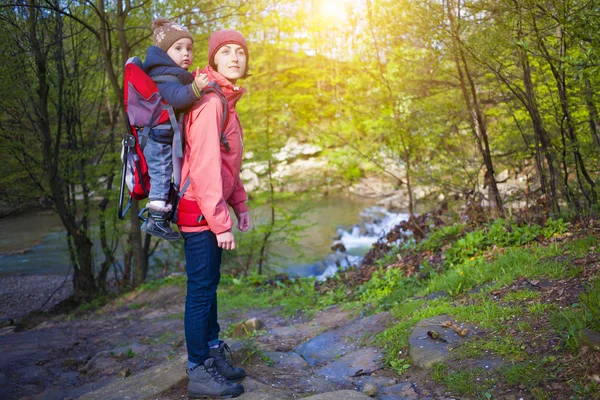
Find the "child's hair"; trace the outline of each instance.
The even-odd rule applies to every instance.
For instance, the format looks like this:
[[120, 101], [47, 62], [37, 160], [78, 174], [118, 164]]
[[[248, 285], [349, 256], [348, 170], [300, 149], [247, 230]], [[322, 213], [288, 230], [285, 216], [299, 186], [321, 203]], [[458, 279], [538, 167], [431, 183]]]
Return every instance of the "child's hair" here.
[[153, 38], [154, 45], [160, 48], [164, 51], [168, 51], [171, 46], [180, 39], [185, 38], [189, 38], [193, 43], [193, 38], [189, 31], [181, 25], [170, 22], [168, 19], [160, 17], [156, 19], [152, 22]]

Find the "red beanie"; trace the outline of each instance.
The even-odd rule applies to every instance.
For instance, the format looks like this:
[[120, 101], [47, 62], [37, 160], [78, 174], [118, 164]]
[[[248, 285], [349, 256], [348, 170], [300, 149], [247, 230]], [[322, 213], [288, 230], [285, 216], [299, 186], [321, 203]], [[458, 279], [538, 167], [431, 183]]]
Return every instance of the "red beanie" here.
[[249, 63], [249, 54], [247, 44], [242, 34], [234, 30], [220, 30], [215, 32], [210, 36], [209, 40], [208, 57], [209, 65], [214, 65], [214, 59], [215, 55], [220, 48], [225, 45], [230, 43], [239, 45], [243, 48], [246, 54], [247, 60], [246, 70], [244, 74], [246, 77]]

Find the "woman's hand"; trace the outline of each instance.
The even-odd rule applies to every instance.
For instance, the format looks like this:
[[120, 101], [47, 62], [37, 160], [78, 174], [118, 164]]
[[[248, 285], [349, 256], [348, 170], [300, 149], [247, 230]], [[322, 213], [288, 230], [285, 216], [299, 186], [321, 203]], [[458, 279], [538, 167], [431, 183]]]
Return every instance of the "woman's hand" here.
[[234, 250], [236, 247], [235, 239], [233, 233], [228, 231], [229, 232], [224, 232], [220, 234], [216, 235], [217, 243], [218, 241], [218, 246], [225, 250]]
[[250, 216], [248, 212], [241, 212], [238, 217], [238, 224], [237, 226], [240, 231], [245, 232], [251, 227], [251, 221]]

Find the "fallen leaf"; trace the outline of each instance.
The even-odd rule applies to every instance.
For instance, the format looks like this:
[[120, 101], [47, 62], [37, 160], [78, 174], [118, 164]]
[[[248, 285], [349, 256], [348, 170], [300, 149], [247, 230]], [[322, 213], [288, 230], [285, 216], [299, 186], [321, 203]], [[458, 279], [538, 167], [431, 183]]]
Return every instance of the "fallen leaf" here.
[[467, 329], [463, 329], [459, 332], [457, 333], [462, 337], [466, 336], [468, 332], [468, 330]]
[[441, 327], [447, 328], [451, 327], [452, 324], [451, 321], [447, 321], [443, 323], [442, 322]]

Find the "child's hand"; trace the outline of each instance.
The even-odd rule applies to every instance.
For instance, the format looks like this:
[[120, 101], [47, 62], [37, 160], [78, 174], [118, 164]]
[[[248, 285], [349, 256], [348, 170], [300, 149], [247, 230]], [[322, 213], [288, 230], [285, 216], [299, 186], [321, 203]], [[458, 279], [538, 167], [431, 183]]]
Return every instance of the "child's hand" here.
[[201, 90], [205, 88], [208, 85], [209, 81], [207, 74], [201, 73], [200, 72], [199, 67], [196, 71], [195, 82], [198, 88]]

